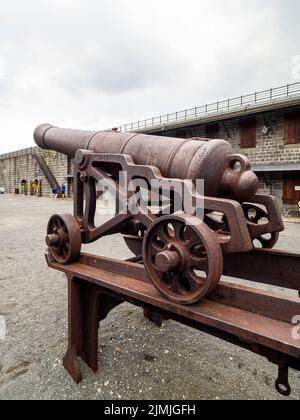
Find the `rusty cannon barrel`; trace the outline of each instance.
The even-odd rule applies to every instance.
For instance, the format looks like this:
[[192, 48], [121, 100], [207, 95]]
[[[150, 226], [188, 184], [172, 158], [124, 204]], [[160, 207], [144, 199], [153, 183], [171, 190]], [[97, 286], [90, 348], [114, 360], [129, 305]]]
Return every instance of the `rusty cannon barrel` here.
[[135, 164], [156, 166], [164, 177], [179, 179], [190, 179], [196, 184], [196, 179], [204, 179], [205, 196], [231, 198], [241, 202], [249, 200], [256, 194], [258, 187], [258, 179], [250, 167], [250, 163], [245, 156], [233, 154], [232, 146], [224, 140], [212, 140], [196, 138], [185, 139], [139, 134], [140, 133], [97, 132], [58, 128], [48, 124], [44, 124], [37, 127], [34, 133], [35, 142], [40, 148], [53, 150], [67, 155], [73, 159], [78, 149], [85, 149], [100, 153], [122, 154], [131, 156]]

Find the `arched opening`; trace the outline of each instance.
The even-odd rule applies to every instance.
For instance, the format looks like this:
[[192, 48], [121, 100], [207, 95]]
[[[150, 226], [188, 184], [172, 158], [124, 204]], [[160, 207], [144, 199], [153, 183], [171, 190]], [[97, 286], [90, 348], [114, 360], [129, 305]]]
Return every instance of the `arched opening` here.
[[28, 184], [26, 179], [22, 179], [24, 180], [21, 180], [21, 192], [22, 194], [27, 196], [28, 194]]

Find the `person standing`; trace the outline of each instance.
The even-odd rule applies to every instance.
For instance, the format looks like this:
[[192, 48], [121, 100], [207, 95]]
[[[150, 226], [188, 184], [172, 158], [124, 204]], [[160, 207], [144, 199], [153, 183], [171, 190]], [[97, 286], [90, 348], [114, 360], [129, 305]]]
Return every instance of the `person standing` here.
[[62, 199], [65, 199], [66, 189], [65, 184], [63, 184], [62, 183], [61, 188]]
[[55, 185], [52, 192], [53, 192], [53, 193], [55, 200], [57, 199], [58, 195], [58, 187], [59, 186]]

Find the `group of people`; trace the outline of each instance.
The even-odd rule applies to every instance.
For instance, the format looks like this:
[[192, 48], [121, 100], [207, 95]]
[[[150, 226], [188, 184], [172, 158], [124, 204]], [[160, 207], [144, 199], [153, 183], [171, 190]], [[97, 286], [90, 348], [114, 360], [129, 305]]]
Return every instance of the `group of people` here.
[[61, 193], [60, 198], [64, 199], [66, 195], [66, 188], [64, 184], [63, 183], [59, 189], [59, 186], [57, 185], [55, 185], [52, 191], [54, 198], [57, 199], [59, 195], [59, 193]]

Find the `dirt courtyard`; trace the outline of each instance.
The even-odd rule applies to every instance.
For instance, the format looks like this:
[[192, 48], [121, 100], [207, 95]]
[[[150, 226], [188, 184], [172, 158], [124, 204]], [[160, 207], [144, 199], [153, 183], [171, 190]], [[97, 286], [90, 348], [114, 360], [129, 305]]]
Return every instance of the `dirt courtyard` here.
[[[284, 399], [275, 391], [274, 384], [277, 373], [276, 367], [269, 364], [265, 359], [209, 336], [171, 321], [165, 322], [161, 330], [143, 318], [141, 309], [125, 304], [115, 309], [100, 326], [99, 343], [99, 370], [95, 375], [82, 363], [83, 382], [76, 386], [61, 364], [67, 347], [67, 296], [65, 276], [47, 268], [43, 254], [46, 247], [44, 242], [45, 230], [49, 217], [55, 213], [72, 213], [72, 202], [68, 200], [62, 201], [43, 198], [0, 195], [0, 316], [6, 321], [6, 338], [0, 341], [0, 399], [216, 399]], [[122, 239], [117, 235], [102, 240], [83, 249], [107, 256], [122, 258], [131, 256]], [[300, 224], [288, 223], [277, 247], [296, 251], [300, 250]], [[293, 390], [291, 399], [300, 400], [300, 373], [291, 372], [290, 380]]]

